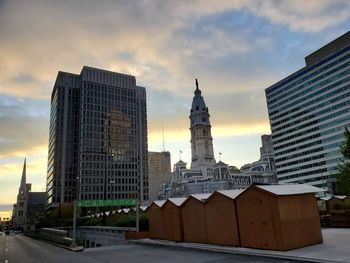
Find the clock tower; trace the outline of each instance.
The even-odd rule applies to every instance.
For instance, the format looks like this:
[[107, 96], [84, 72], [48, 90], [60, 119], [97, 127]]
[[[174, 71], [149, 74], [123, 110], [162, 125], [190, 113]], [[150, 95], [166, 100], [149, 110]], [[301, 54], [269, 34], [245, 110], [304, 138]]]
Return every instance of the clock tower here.
[[189, 118], [190, 118], [191, 144], [192, 156], [191, 169], [201, 169], [206, 175], [206, 168], [212, 167], [216, 162], [214, 157], [213, 144], [213, 140], [211, 134], [210, 115], [200, 91], [198, 84], [198, 80], [196, 78], [196, 88], [194, 92], [194, 96], [191, 109]]

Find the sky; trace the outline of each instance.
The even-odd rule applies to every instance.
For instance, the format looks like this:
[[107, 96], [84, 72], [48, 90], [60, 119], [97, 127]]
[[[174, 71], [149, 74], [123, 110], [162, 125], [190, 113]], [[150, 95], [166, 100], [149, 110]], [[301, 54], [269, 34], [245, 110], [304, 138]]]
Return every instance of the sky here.
[[138, 84], [147, 88], [149, 151], [163, 151], [162, 127], [164, 127], [165, 149], [171, 152], [172, 163], [178, 161], [182, 150], [181, 159], [190, 164], [190, 152], [189, 113], [192, 101], [196, 77], [210, 113], [215, 156], [227, 163], [239, 167], [244, 164], [258, 160], [261, 135], [270, 133], [264, 89], [305, 66], [304, 57], [346, 32], [350, 29], [350, 1], [330, 0], [236, 0], [230, 1], [187, 0], [0, 0], [0, 205], [0, 217], [4, 215], [15, 201], [19, 186], [24, 158], [27, 157], [27, 181], [32, 183], [32, 191], [44, 191], [46, 178], [50, 97], [58, 70], [79, 74], [84, 65], [135, 75]]

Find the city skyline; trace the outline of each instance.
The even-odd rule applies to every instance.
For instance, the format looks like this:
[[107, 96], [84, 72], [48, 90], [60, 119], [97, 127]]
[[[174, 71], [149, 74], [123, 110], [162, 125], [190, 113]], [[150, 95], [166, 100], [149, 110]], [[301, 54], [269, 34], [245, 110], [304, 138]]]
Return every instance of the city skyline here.
[[98, 1], [60, 3], [48, 1], [25, 2], [17, 1], [2, 1], [0, 5], [0, 31], [2, 35], [0, 46], [0, 64], [2, 68], [0, 81], [0, 205], [14, 204], [19, 185], [23, 160], [27, 156], [27, 175], [35, 192], [45, 189], [47, 162], [50, 95], [57, 72], [61, 70], [78, 73], [82, 66], [86, 65], [134, 75], [147, 90], [149, 143], [149, 151], [162, 151], [162, 125], [165, 133], [165, 149], [171, 152], [171, 163], [177, 162], [181, 150], [183, 160], [190, 164], [189, 106], [193, 95], [194, 79], [198, 78], [202, 92], [210, 109], [215, 157], [222, 153], [221, 159], [227, 163], [238, 166], [258, 159], [261, 135], [270, 132], [264, 89], [302, 67], [304, 57], [346, 32], [349, 28], [350, 4], [346, 1], [291, 1], [276, 3], [272, 1], [238, 1], [214, 3], [210, 1], [144, 1], [137, 4], [126, 1]]

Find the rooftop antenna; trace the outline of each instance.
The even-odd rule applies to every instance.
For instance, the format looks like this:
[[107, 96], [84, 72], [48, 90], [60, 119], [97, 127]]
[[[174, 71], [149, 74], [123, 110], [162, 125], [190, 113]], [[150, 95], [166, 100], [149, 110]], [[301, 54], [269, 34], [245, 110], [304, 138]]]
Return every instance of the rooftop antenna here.
[[220, 151], [219, 153], [219, 163], [221, 161], [221, 157], [222, 153]]
[[165, 152], [165, 145], [164, 132], [164, 126], [162, 122], [162, 131], [163, 145], [163, 152]]
[[179, 155], [181, 161], [181, 154], [184, 153], [180, 150], [179, 151]]

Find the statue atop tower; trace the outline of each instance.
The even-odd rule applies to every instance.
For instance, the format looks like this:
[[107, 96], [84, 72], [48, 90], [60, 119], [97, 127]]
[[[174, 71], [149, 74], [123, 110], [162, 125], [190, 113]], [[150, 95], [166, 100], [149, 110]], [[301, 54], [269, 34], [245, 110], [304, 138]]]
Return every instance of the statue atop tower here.
[[201, 94], [201, 90], [199, 88], [198, 81], [197, 78], [195, 82], [196, 88], [194, 94], [192, 105], [190, 112], [190, 116], [191, 146], [192, 154], [191, 169], [198, 169], [202, 170], [205, 175], [207, 168], [211, 167], [216, 164], [214, 156], [213, 145], [211, 133], [210, 117], [208, 107], [207, 107]]

